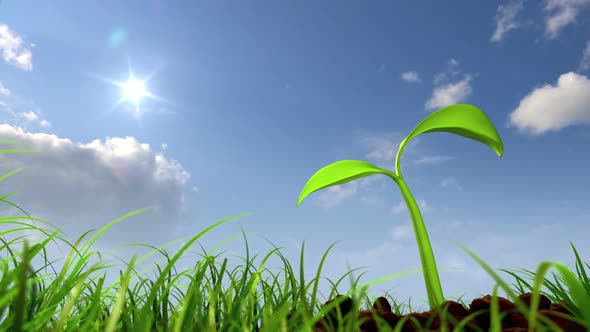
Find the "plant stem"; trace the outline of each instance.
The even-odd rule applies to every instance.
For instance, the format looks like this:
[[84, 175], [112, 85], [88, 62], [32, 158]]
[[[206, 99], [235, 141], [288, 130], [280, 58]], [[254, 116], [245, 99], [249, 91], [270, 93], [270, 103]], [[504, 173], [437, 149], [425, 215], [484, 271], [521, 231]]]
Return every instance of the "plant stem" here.
[[433, 252], [430, 244], [429, 237], [418, 207], [413, 196], [410, 191], [401, 174], [397, 175], [397, 182], [408, 208], [410, 214], [419, 251], [425, 284], [431, 309], [442, 306], [444, 299]]

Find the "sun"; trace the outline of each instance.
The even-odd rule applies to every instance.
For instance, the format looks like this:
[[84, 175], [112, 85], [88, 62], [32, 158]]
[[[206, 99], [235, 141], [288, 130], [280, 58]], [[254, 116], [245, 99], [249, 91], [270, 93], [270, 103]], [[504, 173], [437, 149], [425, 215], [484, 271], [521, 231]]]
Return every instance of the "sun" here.
[[139, 80], [131, 75], [127, 81], [116, 84], [121, 88], [122, 98], [121, 96], [122, 101], [131, 102], [137, 106], [140, 102], [143, 97], [146, 97], [151, 95], [146, 89], [145, 84], [145, 80]]
[[119, 97], [106, 112], [110, 113], [117, 109], [126, 112], [131, 113], [135, 119], [141, 122], [141, 114], [147, 112], [154, 112], [162, 107], [156, 107], [154, 103], [162, 103], [170, 104], [167, 100], [154, 94], [148, 89], [148, 85], [151, 81], [154, 75], [161, 69], [157, 68], [146, 76], [135, 75], [128, 58], [127, 74], [125, 78], [119, 81], [91, 72], [86, 72], [87, 75], [110, 84], [119, 90]]
[[122, 81], [118, 82], [114, 81], [112, 83], [119, 87], [121, 96], [116, 105], [125, 104], [129, 104], [134, 109], [128, 109], [138, 118], [142, 112], [141, 108], [142, 101], [147, 98], [151, 99], [162, 100], [147, 90], [146, 83], [148, 82], [152, 75], [150, 75], [142, 79], [138, 79], [131, 70], [130, 70], [126, 81]]
[[145, 97], [153, 97], [151, 93], [146, 89], [145, 84], [148, 79], [141, 80], [134, 77], [131, 72], [127, 81], [123, 82], [118, 82], [116, 83], [121, 90], [121, 97], [120, 102], [128, 102], [132, 103], [137, 107], [139, 106], [139, 102]]

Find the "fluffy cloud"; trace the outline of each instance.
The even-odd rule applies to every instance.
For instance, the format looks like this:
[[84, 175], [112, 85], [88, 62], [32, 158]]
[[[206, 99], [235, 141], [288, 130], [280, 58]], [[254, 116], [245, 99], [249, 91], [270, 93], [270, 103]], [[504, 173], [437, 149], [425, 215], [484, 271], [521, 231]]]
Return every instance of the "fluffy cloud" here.
[[372, 135], [368, 136], [361, 137], [361, 143], [367, 147], [370, 151], [366, 156], [367, 158], [383, 162], [394, 160], [395, 157], [399, 148], [399, 145], [402, 139], [401, 135], [395, 135], [400, 137], [399, 138], [393, 139], [392, 137], [383, 135]]
[[38, 119], [38, 116], [33, 112], [25, 112], [21, 114], [25, 119], [29, 121], [33, 121]]
[[548, 38], [552, 39], [557, 37], [561, 29], [575, 21], [577, 16], [583, 7], [590, 5], [590, 0], [547, 0], [544, 10], [550, 13], [545, 21], [546, 27], [545, 33]]
[[497, 10], [497, 14], [494, 19], [496, 24], [496, 28], [490, 40], [493, 42], [500, 42], [504, 36], [506, 34], [511, 30], [519, 28], [522, 25], [516, 21], [516, 17], [523, 7], [523, 0], [518, 0], [510, 3], [506, 5], [499, 5]]
[[[143, 144], [131, 137], [121, 138], [107, 138], [104, 142], [98, 139], [88, 143], [76, 143], [50, 134], [25, 132], [21, 128], [3, 124], [0, 128], [0, 137], [27, 144], [4, 147], [43, 151], [45, 153], [22, 153], [0, 154], [1, 175], [22, 167], [22, 171], [3, 180], [3, 187], [18, 192], [8, 199], [22, 208], [29, 214], [59, 227], [64, 227], [61, 235], [72, 244], [85, 232], [94, 229], [94, 233], [86, 236], [84, 241], [110, 222], [140, 208], [149, 207], [155, 208], [125, 219], [108, 229], [93, 246], [93, 250], [113, 249], [117, 245], [137, 242], [159, 246], [178, 237], [178, 229], [187, 210], [182, 186], [188, 181], [190, 175], [176, 160], [170, 160], [160, 153], [154, 153], [148, 144]], [[57, 259], [70, 249], [65, 243], [58, 241], [59, 249], [52, 247], [53, 243], [48, 243], [48, 258]], [[115, 253], [128, 262], [131, 252], [144, 253], [150, 250], [144, 247], [132, 246], [125, 257], [119, 250]], [[35, 239], [46, 238], [42, 233], [26, 231], [29, 236]], [[18, 210], [6, 205], [15, 212], [5, 215], [23, 215]], [[12, 225], [0, 225], [0, 231], [13, 227]], [[40, 226], [54, 228], [38, 222], [33, 223]], [[203, 227], [195, 223], [194, 228]], [[114, 259], [108, 255], [102, 258]]]
[[314, 201], [324, 208], [332, 208], [338, 205], [342, 201], [350, 198], [357, 193], [358, 186], [358, 182], [354, 181], [341, 185], [337, 185], [325, 188], [317, 193], [318, 195]]
[[471, 94], [472, 90], [470, 83], [472, 79], [472, 75], [468, 74], [464, 74], [462, 79], [457, 78], [461, 73], [458, 68], [459, 64], [458, 60], [451, 58], [447, 64], [447, 70], [436, 74], [433, 80], [435, 87], [431, 96], [425, 103], [425, 109], [428, 110], [437, 110], [436, 109], [458, 103], [463, 101]]
[[431, 97], [426, 102], [424, 107], [428, 110], [433, 110], [453, 104], [461, 102], [467, 98], [471, 94], [472, 90], [470, 83], [472, 76], [467, 74], [462, 80], [441, 85], [435, 88]]
[[542, 87], [536, 89], [531, 92], [521, 100], [519, 105], [509, 116], [508, 127], [516, 127], [521, 131], [527, 131], [533, 135], [539, 135], [549, 131], [556, 131], [568, 126], [579, 124], [586, 124], [590, 123], [590, 82], [587, 77], [570, 72], [560, 76], [556, 85], [552, 85], [548, 84]]
[[0, 95], [9, 96], [11, 94], [10, 90], [3, 85], [1, 81], [0, 84]]
[[3, 59], [9, 64], [28, 71], [32, 70], [32, 53], [28, 48], [24, 47], [22, 39], [17, 34], [10, 30], [8, 26], [4, 24], [0, 24], [0, 49]]
[[401, 78], [406, 81], [412, 83], [416, 83], [421, 82], [421, 80], [418, 73], [414, 71], [410, 71], [402, 73]]
[[392, 229], [390, 233], [394, 240], [410, 239], [414, 237], [414, 233], [413, 228], [411, 222], [410, 223], [409, 221], [401, 225], [397, 226], [396, 226]]
[[[545, 21], [545, 34], [547, 38], [552, 39], [558, 37], [560, 31], [569, 24], [576, 22], [576, 18], [585, 6], [590, 5], [590, 0], [546, 0], [544, 10], [547, 14]], [[496, 15], [494, 18], [496, 28], [490, 40], [492, 42], [501, 42], [509, 31], [524, 27], [525, 23], [517, 20], [517, 16], [523, 9], [524, 0], [512, 0], [507, 4], [498, 6]]]

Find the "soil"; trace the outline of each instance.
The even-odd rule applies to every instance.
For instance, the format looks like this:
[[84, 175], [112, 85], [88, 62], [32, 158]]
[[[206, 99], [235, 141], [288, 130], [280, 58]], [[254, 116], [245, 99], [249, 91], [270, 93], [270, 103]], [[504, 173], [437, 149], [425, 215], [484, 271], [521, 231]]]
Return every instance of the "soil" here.
[[[391, 305], [385, 297], [380, 297], [374, 302], [372, 310], [362, 310], [358, 312], [359, 319], [366, 319], [359, 332], [378, 332], [377, 324], [373, 318], [372, 311], [389, 323], [393, 329], [404, 316], [414, 316], [420, 323], [419, 327], [409, 318], [403, 325], [402, 332], [425, 331], [439, 331], [441, 326], [439, 314], [431, 310], [421, 313], [412, 313], [402, 316], [391, 312]], [[442, 307], [448, 306], [448, 312], [447, 317], [452, 314], [459, 323], [466, 316], [473, 312], [488, 309], [463, 326], [463, 331], [489, 331], [490, 323], [491, 294], [486, 296], [474, 299], [468, 309], [456, 301], [445, 301]], [[568, 315], [573, 319], [573, 314], [567, 310], [562, 300], [561, 304], [553, 303], [545, 295], [541, 294], [538, 309], [538, 314], [549, 318], [566, 332], [584, 332], [585, 328], [580, 324], [556, 315], [557, 312]], [[506, 298], [498, 297], [500, 314], [508, 313], [502, 320], [501, 327], [503, 332], [527, 332], [528, 322], [526, 317], [516, 311], [516, 305]], [[315, 332], [326, 332], [335, 331], [337, 320], [337, 309], [335, 308], [322, 317], [315, 327]], [[352, 300], [349, 296], [339, 306], [343, 317], [352, 310]], [[518, 296], [529, 306], [531, 303], [532, 293], [529, 292]], [[454, 327], [452, 318], [447, 318], [447, 322], [450, 332]], [[327, 301], [324, 306], [342, 296], [339, 295], [334, 299]], [[290, 321], [293, 317], [293, 311], [288, 316]], [[420, 327], [430, 327], [426, 330]], [[536, 324], [541, 324], [538, 320]]]

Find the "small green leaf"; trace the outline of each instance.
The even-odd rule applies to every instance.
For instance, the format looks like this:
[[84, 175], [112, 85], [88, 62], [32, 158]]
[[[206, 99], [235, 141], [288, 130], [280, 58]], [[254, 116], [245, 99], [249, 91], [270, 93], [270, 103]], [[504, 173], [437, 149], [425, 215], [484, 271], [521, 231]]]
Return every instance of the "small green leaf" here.
[[501, 158], [504, 149], [503, 143], [497, 131], [485, 113], [475, 106], [468, 104], [455, 104], [441, 109], [431, 114], [418, 124], [405, 140], [406, 143], [413, 138], [423, 133], [436, 132], [448, 132], [463, 136], [480, 142], [485, 144], [493, 150]]
[[330, 186], [338, 185], [364, 177], [380, 173], [396, 178], [394, 174], [388, 170], [380, 168], [368, 162], [357, 160], [342, 160], [324, 167], [317, 171], [308, 181], [304, 187], [299, 197], [296, 207], [298, 207], [304, 198], [314, 192]]

